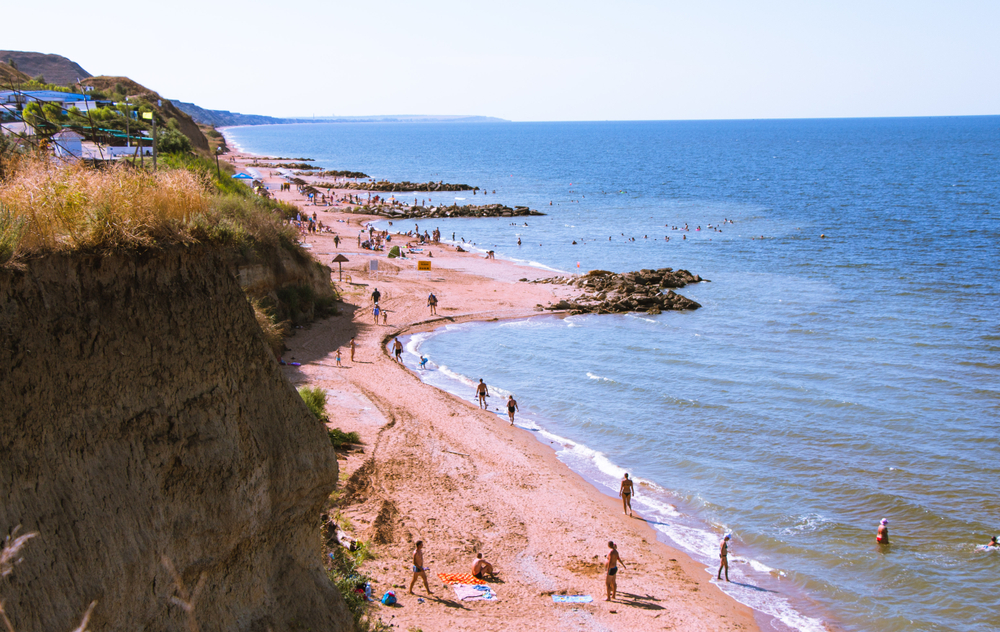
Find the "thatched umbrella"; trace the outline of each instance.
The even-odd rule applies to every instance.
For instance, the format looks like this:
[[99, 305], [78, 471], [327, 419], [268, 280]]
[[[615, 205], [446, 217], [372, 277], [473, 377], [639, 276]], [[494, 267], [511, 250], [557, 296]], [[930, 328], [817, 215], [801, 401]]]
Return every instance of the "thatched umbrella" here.
[[350, 262], [343, 254], [339, 254], [331, 261], [338, 263], [339, 279], [342, 282], [342, 262]]

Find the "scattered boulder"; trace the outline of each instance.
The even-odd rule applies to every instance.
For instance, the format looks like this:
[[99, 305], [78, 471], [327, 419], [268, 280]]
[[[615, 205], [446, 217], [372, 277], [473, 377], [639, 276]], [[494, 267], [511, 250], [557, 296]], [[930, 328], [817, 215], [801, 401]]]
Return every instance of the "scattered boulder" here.
[[619, 274], [601, 270], [594, 270], [583, 276], [551, 277], [530, 282], [535, 283], [548, 283], [578, 287], [584, 292], [573, 300], [563, 299], [544, 308], [553, 311], [568, 311], [573, 314], [596, 313], [600, 314], [638, 312], [657, 314], [669, 310], [692, 310], [702, 307], [697, 302], [675, 293], [672, 288], [679, 288], [691, 283], [708, 281], [686, 270], [674, 271], [671, 267], [655, 270], [647, 269]]

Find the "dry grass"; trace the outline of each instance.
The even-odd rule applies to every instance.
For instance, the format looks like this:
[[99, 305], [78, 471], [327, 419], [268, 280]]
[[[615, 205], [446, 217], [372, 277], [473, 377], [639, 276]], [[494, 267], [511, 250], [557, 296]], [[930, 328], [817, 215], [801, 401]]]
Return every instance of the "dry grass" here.
[[[20, 551], [30, 539], [39, 536], [37, 532], [28, 533], [17, 537], [20, 526], [14, 528], [11, 534], [6, 537], [0, 550], [0, 577], [6, 576], [12, 573], [15, 566], [21, 562]], [[86, 610], [80, 624], [71, 632], [87, 632], [89, 620], [98, 601], [92, 601]], [[7, 632], [16, 632], [16, 629], [4, 610], [2, 600], [0, 600], [0, 618]]]
[[224, 243], [242, 248], [260, 245], [294, 247], [294, 232], [274, 213], [252, 198], [215, 194], [203, 176], [185, 169], [175, 169], [152, 173], [120, 165], [98, 170], [75, 164], [60, 164], [34, 157], [23, 157], [12, 165], [0, 186], [0, 266], [31, 256], [60, 251], [106, 252], [149, 248], [184, 242]]
[[284, 346], [284, 340], [288, 333], [289, 329], [289, 325], [287, 321], [277, 323], [269, 312], [262, 304], [260, 299], [249, 298], [254, 311], [257, 322], [260, 327], [269, 346], [276, 357], [280, 357]]

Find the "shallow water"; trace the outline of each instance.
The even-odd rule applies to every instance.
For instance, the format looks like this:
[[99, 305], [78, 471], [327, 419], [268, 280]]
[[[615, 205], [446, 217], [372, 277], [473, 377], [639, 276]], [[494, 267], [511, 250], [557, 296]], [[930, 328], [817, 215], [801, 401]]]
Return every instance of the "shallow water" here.
[[[734, 532], [731, 594], [793, 627], [810, 631], [827, 619], [849, 630], [975, 630], [1000, 628], [1000, 600], [991, 579], [1000, 567], [1000, 554], [974, 550], [1000, 529], [1000, 414], [1000, 293], [996, 271], [1000, 241], [1000, 117], [927, 119], [471, 125], [305, 125], [231, 129], [226, 135], [251, 152], [315, 157], [323, 167], [362, 170], [377, 178], [466, 182], [497, 191], [496, 195], [445, 194], [431, 202], [526, 203], [550, 215], [537, 218], [449, 220], [427, 224], [506, 257], [573, 271], [682, 267], [713, 281], [679, 290], [704, 306], [691, 313], [537, 318], [512, 322], [452, 326], [407, 340], [410, 366], [421, 352], [432, 359], [423, 379], [472, 398], [471, 379], [483, 376], [497, 394], [514, 393], [523, 412], [518, 422], [552, 445], [563, 460], [614, 495], [623, 470], [642, 481], [635, 505], [671, 541], [712, 565], [720, 533]], [[881, 517], [890, 519], [893, 547], [879, 551], [873, 539]]]

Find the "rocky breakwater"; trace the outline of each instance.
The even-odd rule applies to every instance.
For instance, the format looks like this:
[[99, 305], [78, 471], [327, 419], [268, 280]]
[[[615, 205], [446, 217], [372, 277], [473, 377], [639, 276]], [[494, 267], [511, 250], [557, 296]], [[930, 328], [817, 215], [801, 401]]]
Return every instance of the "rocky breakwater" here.
[[165, 631], [192, 629], [178, 600], [200, 587], [192, 613], [201, 631], [353, 630], [352, 616], [322, 568], [319, 529], [321, 511], [338, 478], [337, 460], [324, 426], [316, 421], [284, 375], [271, 352], [230, 262], [210, 249], [177, 247], [162, 251], [110, 255], [52, 254], [0, 270], [0, 532], [38, 533], [18, 552], [21, 561], [0, 587], [4, 610], [17, 630], [72, 630], [90, 603], [97, 601], [87, 629]]
[[385, 192], [413, 192], [458, 191], [479, 191], [480, 188], [465, 184], [455, 184], [440, 182], [414, 183], [407, 181], [400, 182], [380, 181], [369, 181], [365, 182], [352, 182], [332, 184], [330, 188]]
[[685, 270], [674, 271], [671, 267], [654, 270], [648, 269], [620, 274], [597, 270], [580, 277], [555, 277], [533, 281], [533, 283], [551, 283], [576, 287], [584, 291], [574, 299], [562, 300], [550, 305], [544, 309], [572, 312], [572, 314], [595, 313], [599, 314], [641, 312], [655, 314], [670, 310], [692, 310], [702, 307], [699, 303], [673, 292], [671, 288], [680, 288], [692, 283], [708, 281]]
[[490, 205], [438, 206], [431, 207], [417, 206], [412, 207], [385, 205], [360, 207], [352, 212], [386, 217], [395, 219], [435, 218], [490, 217], [541, 216], [545, 214], [525, 206], [516, 206], [512, 208], [501, 204], [488, 204]]

